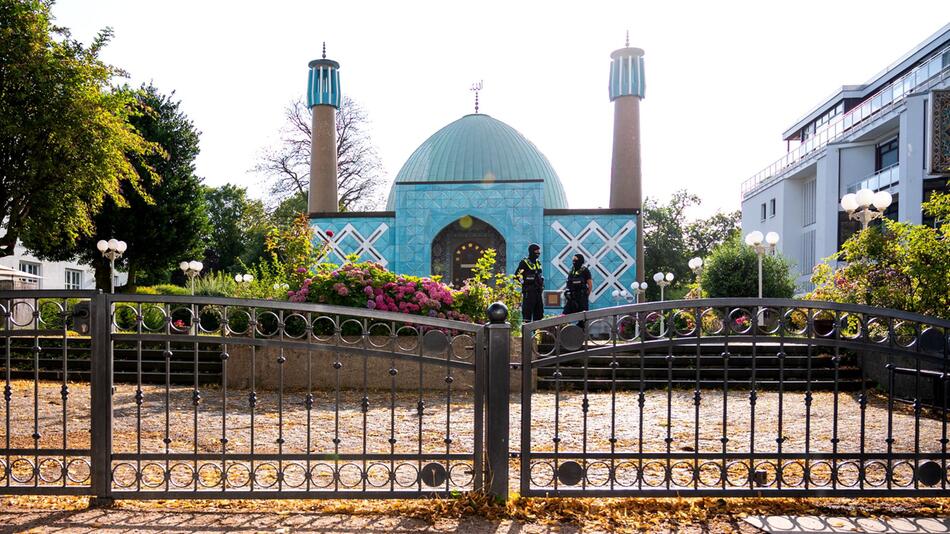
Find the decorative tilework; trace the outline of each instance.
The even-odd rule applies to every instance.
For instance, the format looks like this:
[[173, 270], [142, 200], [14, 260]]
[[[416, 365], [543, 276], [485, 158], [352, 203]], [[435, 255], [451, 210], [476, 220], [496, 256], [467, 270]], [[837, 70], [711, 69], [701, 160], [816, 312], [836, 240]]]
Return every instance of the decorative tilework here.
[[932, 135], [931, 145], [930, 174], [950, 175], [950, 90], [935, 90], [932, 94], [932, 125], [931, 129]]
[[[394, 234], [391, 230], [395, 220], [390, 217], [355, 218], [351, 219], [336, 217], [332, 218], [319, 218], [311, 219], [311, 225], [314, 231], [314, 243], [328, 242], [331, 250], [328, 254], [327, 261], [338, 264], [343, 262], [348, 254], [356, 254], [361, 260], [374, 261], [384, 266], [390, 266], [394, 258], [394, 244], [392, 240]], [[328, 238], [327, 231], [333, 231], [333, 236]]]
[[543, 203], [543, 184], [539, 182], [490, 182], [485, 183], [453, 183], [396, 184], [394, 188], [396, 219], [395, 223], [396, 259], [395, 271], [409, 274], [427, 275], [431, 269], [431, 244], [436, 235], [449, 224], [466, 215], [480, 219], [495, 228], [506, 240], [507, 272], [513, 272], [521, 258], [527, 253], [529, 243], [542, 241]]
[[570, 269], [573, 255], [579, 253], [584, 255], [594, 280], [593, 292], [590, 297], [590, 305], [592, 309], [607, 307], [615, 304], [611, 296], [613, 289], [628, 290], [636, 278], [636, 215], [598, 214], [544, 216], [545, 236], [544, 244], [545, 256], [546, 286], [548, 290], [563, 289]]

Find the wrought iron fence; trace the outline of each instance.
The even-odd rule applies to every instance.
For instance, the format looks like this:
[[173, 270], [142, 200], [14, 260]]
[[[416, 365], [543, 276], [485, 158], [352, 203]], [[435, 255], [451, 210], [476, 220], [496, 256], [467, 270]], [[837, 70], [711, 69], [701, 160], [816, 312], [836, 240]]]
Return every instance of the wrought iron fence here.
[[[541, 320], [522, 327], [521, 363], [510, 363], [510, 333], [503, 307], [490, 308], [488, 325], [329, 306], [204, 297], [105, 295], [93, 292], [0, 291], [5, 379], [0, 464], [0, 494], [89, 494], [106, 503], [115, 498], [418, 497], [479, 490], [505, 498], [511, 473], [522, 495], [947, 495], [948, 321], [883, 309], [805, 301], [742, 299], [682, 301], [627, 306]], [[520, 404], [511, 394], [511, 366], [521, 372]], [[510, 454], [509, 436], [521, 447]], [[509, 470], [510, 455], [520, 468]]]
[[[521, 406], [520, 491], [522, 495], [929, 495], [947, 494], [947, 366], [949, 322], [897, 311], [860, 306], [788, 300], [720, 299], [641, 304], [547, 319], [523, 326], [523, 381], [547, 373], [549, 391], [522, 389]], [[842, 379], [846, 371], [852, 371], [848, 389]]]

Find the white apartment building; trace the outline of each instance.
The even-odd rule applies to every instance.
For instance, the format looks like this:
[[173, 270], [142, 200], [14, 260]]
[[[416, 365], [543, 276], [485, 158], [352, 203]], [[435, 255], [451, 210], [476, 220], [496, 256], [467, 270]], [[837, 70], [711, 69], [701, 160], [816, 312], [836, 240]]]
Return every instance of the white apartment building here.
[[[864, 84], [844, 86], [792, 125], [783, 135], [789, 148], [785, 156], [741, 184], [742, 229], [744, 234], [752, 230], [775, 231], [781, 235], [778, 250], [791, 261], [799, 274], [799, 292], [811, 290], [809, 278], [814, 265], [835, 253], [846, 239], [861, 227], [840, 208], [841, 196], [862, 188], [891, 192], [894, 201], [884, 214], [892, 219], [922, 224], [921, 202], [934, 191], [948, 191], [948, 168], [932, 168], [934, 92], [950, 89], [950, 23]], [[936, 129], [950, 130], [950, 123]]]
[[[16, 288], [20, 289], [81, 290], [91, 290], [96, 288], [94, 270], [91, 266], [78, 263], [74, 261], [62, 262], [57, 262], [42, 260], [34, 256], [18, 241], [15, 249], [14, 254], [0, 258], [0, 266], [30, 274], [39, 278], [12, 276], [16, 280], [10, 280], [10, 275], [0, 276], [0, 289]], [[128, 275], [123, 272], [116, 272], [116, 287], [124, 285]], [[16, 282], [10, 288], [10, 281]], [[5, 287], [3, 281], [7, 282]]]

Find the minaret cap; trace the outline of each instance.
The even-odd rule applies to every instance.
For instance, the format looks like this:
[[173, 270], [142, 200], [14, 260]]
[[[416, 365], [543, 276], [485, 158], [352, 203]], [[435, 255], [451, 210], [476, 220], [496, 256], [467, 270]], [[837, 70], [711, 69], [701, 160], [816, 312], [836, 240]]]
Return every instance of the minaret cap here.
[[629, 33], [624, 47], [611, 53], [611, 67], [609, 85], [609, 96], [611, 101], [624, 96], [635, 96], [642, 99], [645, 95], [644, 50], [639, 48], [629, 46]]
[[341, 97], [341, 91], [339, 75], [340, 64], [334, 60], [326, 58], [326, 47], [324, 42], [322, 53], [322, 58], [310, 61], [308, 65], [309, 69], [307, 97], [308, 108], [319, 105], [329, 105], [339, 109]]

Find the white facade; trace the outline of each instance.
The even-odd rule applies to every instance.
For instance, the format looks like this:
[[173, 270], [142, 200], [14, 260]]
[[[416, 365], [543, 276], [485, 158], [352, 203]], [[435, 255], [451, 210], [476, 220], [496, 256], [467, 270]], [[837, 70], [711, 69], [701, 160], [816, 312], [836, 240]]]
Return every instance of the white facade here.
[[887, 214], [902, 221], [921, 224], [921, 205], [925, 189], [945, 188], [945, 177], [928, 175], [930, 94], [933, 90], [950, 88], [950, 28], [950, 23], [864, 85], [845, 86], [786, 131], [784, 135], [790, 149], [784, 157], [742, 184], [742, 231], [776, 231], [782, 237], [777, 249], [791, 261], [799, 275], [798, 291], [805, 292], [811, 289], [809, 278], [814, 266], [839, 250], [839, 228], [843, 239], [858, 224], [847, 220], [839, 205], [842, 195], [863, 188], [889, 191], [895, 199]]
[[[56, 262], [41, 260], [29, 253], [22, 244], [18, 241], [13, 255], [0, 258], [0, 265], [39, 276], [35, 282], [30, 280], [18, 280], [17, 287], [21, 289], [48, 289], [52, 290], [73, 289], [91, 290], [96, 288], [94, 270], [91, 266], [80, 264], [74, 261], [62, 262]], [[115, 276], [117, 281], [116, 286], [126, 285], [127, 273], [117, 272]]]

